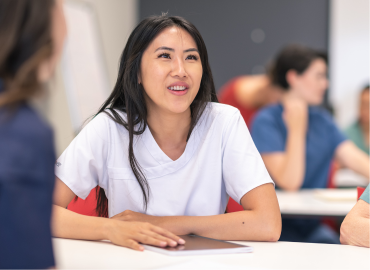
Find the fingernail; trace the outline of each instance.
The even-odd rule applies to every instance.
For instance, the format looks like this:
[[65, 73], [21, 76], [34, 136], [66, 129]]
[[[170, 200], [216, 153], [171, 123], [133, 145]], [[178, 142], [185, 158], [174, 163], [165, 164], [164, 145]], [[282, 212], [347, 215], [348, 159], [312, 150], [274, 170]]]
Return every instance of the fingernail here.
[[165, 242], [160, 242], [161, 247], [162, 246], [166, 246], [168, 244]]
[[171, 245], [176, 246], [177, 244], [177, 242], [173, 241], [171, 241]]
[[185, 240], [184, 240], [180, 238], [178, 241], [178, 243], [183, 245], [184, 243], [185, 245]]
[[140, 251], [144, 251], [144, 247], [141, 246], [139, 249]]

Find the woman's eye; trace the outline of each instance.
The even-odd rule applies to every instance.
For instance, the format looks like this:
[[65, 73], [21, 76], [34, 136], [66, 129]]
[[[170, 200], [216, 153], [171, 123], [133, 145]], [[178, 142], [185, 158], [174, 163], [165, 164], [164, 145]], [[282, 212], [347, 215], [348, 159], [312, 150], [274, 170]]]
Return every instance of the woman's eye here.
[[190, 55], [185, 59], [194, 60], [198, 60], [198, 57], [195, 55]]
[[163, 53], [159, 55], [158, 58], [165, 58], [170, 59], [170, 55], [167, 53]]

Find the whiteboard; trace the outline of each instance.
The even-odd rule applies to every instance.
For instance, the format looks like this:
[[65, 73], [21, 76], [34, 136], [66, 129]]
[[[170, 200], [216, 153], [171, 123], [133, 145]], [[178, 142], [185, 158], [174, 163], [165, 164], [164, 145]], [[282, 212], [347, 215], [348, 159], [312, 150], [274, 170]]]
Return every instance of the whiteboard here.
[[67, 23], [68, 33], [62, 58], [62, 73], [68, 104], [73, 129], [76, 134], [80, 131], [84, 122], [96, 112], [107, 98], [111, 89], [109, 83], [108, 74], [99, 34], [97, 19], [92, 6], [87, 2], [72, 0], [68, 0], [64, 2], [64, 9]]

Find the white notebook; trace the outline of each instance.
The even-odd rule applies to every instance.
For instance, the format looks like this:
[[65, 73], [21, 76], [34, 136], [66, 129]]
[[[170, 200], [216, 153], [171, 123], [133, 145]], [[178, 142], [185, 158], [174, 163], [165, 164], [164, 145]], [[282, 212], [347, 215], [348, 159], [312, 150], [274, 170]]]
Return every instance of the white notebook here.
[[179, 236], [187, 242], [183, 245], [179, 245], [175, 247], [160, 247], [145, 245], [145, 249], [167, 255], [174, 256], [202, 255], [219, 254], [244, 253], [248, 253], [253, 251], [253, 247], [236, 244], [220, 240], [202, 237], [194, 235]]

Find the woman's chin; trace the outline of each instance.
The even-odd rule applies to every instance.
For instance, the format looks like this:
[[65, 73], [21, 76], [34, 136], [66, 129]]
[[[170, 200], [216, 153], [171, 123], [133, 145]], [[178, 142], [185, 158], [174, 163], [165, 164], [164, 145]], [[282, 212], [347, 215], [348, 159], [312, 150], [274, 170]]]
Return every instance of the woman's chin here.
[[180, 114], [184, 113], [190, 109], [190, 104], [171, 104], [171, 105], [167, 107], [168, 111], [169, 111], [174, 114]]

